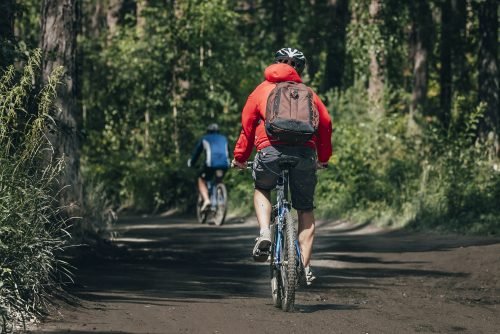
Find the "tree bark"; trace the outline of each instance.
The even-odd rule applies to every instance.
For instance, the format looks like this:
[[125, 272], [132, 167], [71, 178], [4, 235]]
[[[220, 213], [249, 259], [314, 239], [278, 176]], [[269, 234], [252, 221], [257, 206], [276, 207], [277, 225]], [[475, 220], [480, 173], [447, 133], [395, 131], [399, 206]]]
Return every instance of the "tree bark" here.
[[410, 38], [410, 50], [413, 63], [413, 84], [409, 118], [409, 131], [412, 132], [416, 130], [417, 125], [415, 121], [421, 115], [426, 103], [428, 84], [428, 66], [429, 56], [431, 52], [433, 32], [432, 25], [433, 25], [431, 11], [428, 3], [424, 1], [410, 1], [410, 13], [412, 21], [412, 30]]
[[[136, 4], [136, 32], [140, 39], [143, 39], [144, 37], [146, 25], [146, 19], [143, 12], [148, 5], [148, 0], [139, 0]], [[145, 155], [149, 156], [151, 147], [150, 140], [150, 134], [151, 114], [147, 106], [145, 106], [144, 115], [144, 141], [143, 146]]]
[[0, 3], [0, 12], [2, 16], [0, 20], [0, 68], [10, 65], [12, 61], [9, 56], [3, 52], [7, 49], [3, 45], [11, 42], [14, 38], [14, 0], [3, 0]]
[[[175, 56], [172, 62], [171, 83], [171, 99], [173, 127], [172, 136], [172, 140], [174, 144], [174, 150], [176, 157], [180, 156], [179, 107], [183, 96], [181, 75], [183, 71], [183, 62], [186, 56], [184, 51], [176, 44], [172, 46]], [[173, 31], [176, 33], [178, 30], [178, 22], [184, 13], [180, 4], [177, 1], [173, 0], [169, 3], [170, 11], [170, 18], [172, 22]]]
[[452, 36], [455, 32], [452, 25], [453, 16], [451, 4], [451, 0], [444, 0], [441, 6], [441, 32], [440, 55], [440, 61], [441, 65], [440, 74], [440, 105], [441, 109], [439, 115], [440, 120], [443, 126], [447, 128], [449, 124], [451, 109], [452, 83]]
[[43, 53], [42, 68], [44, 81], [46, 81], [56, 67], [63, 66], [65, 70], [65, 74], [57, 91], [58, 95], [55, 102], [56, 110], [54, 117], [56, 125], [56, 131], [49, 131], [48, 136], [53, 146], [53, 158], [63, 158], [66, 164], [65, 170], [60, 178], [60, 187], [66, 187], [60, 194], [60, 203], [66, 207], [66, 212], [70, 217], [80, 213], [82, 201], [82, 188], [80, 172], [80, 157], [81, 145], [80, 134], [82, 117], [81, 108], [77, 102], [78, 84], [76, 61], [76, 38], [78, 30], [78, 0], [44, 0], [42, 7], [42, 31], [41, 42]]
[[464, 47], [467, 43], [465, 36], [466, 18], [466, 4], [465, 0], [444, 0], [441, 4], [441, 27], [440, 60], [441, 65], [440, 76], [440, 105], [441, 109], [438, 116], [443, 126], [446, 128], [450, 125], [452, 101], [454, 94], [467, 94], [470, 85], [465, 56], [466, 49]]
[[2, 13], [2, 18], [0, 21], [0, 38], [5, 39], [9, 39], [9, 40], [13, 39], [14, 35], [14, 0], [3, 0], [0, 3], [0, 13]]
[[[372, 103], [371, 111], [377, 114], [381, 112], [382, 108], [381, 107], [384, 86], [383, 71], [383, 55], [381, 49], [376, 45], [372, 45], [370, 49], [370, 63], [369, 68], [370, 74], [368, 90], [369, 99]], [[381, 0], [371, 0], [369, 10], [370, 18], [369, 22], [373, 27], [375, 29], [379, 29], [382, 5]]]
[[340, 0], [334, 1], [330, 0], [328, 4], [330, 21], [328, 19], [329, 25], [326, 30], [329, 31], [327, 39], [327, 46], [328, 50], [325, 68], [325, 77], [321, 90], [326, 91], [333, 88], [336, 89], [341, 89], [343, 82], [343, 75], [345, 62], [346, 42], [346, 29], [348, 21], [348, 0]]
[[467, 43], [466, 34], [467, 12], [467, 5], [466, 0], [451, 0], [452, 22], [453, 30], [454, 32], [452, 36], [452, 71], [453, 75], [452, 86], [452, 91], [456, 91], [461, 94], [468, 94], [470, 87], [470, 78], [466, 58], [466, 47]]
[[285, 47], [283, 44], [285, 40], [285, 24], [284, 20], [285, 14], [285, 5], [284, 0], [275, 0], [273, 2], [272, 23], [273, 21], [272, 27], [276, 37], [275, 46], [276, 44], [277, 49]]
[[146, 23], [145, 17], [144, 16], [143, 11], [147, 6], [149, 1], [145, 0], [138, 0], [136, 4], [136, 29], [139, 36], [143, 36]]
[[498, 58], [498, 2], [494, 0], [487, 0], [478, 4], [479, 30], [478, 77], [479, 94], [478, 92], [479, 101], [486, 104], [486, 112], [480, 124], [480, 134], [483, 139], [490, 137], [495, 143], [497, 154], [499, 153], [498, 145], [499, 127], [499, 81]]
[[124, 0], [109, 0], [109, 2], [106, 19], [108, 30], [108, 35], [110, 38], [115, 35], [116, 31], [117, 31], [121, 13], [124, 5]]
[[105, 31], [107, 24], [107, 17], [105, 2], [97, 1], [93, 3], [86, 3], [82, 4], [87, 7], [84, 9], [84, 13], [88, 13], [89, 17], [89, 21], [85, 22], [88, 24], [83, 23], [85, 29], [85, 33], [89, 36], [96, 38], [98, 38], [103, 31]]

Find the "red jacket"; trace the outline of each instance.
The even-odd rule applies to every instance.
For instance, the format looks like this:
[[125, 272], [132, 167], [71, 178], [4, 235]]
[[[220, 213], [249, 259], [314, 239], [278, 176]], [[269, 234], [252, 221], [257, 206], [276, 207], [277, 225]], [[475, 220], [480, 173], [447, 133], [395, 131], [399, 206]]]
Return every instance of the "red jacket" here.
[[[242, 112], [242, 131], [236, 143], [234, 151], [234, 158], [239, 162], [246, 162], [250, 156], [255, 145], [258, 151], [272, 144], [266, 133], [264, 122], [267, 100], [271, 90], [275, 87], [275, 83], [285, 81], [302, 82], [300, 77], [293, 67], [286, 64], [279, 63], [268, 66], [264, 72], [266, 80], [259, 85], [255, 89], [248, 98]], [[317, 134], [309, 141], [302, 145], [316, 148], [319, 162], [323, 163], [327, 162], [332, 154], [332, 146], [331, 142], [332, 128], [331, 118], [325, 106], [316, 94], [314, 94], [314, 102], [319, 112], [319, 124]], [[273, 144], [279, 144], [279, 142], [273, 141]]]

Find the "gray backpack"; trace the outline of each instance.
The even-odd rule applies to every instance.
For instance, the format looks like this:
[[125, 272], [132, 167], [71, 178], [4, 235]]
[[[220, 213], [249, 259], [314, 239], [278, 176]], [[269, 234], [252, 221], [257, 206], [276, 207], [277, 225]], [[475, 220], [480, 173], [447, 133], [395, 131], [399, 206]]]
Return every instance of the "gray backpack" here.
[[318, 129], [319, 117], [318, 111], [313, 100], [314, 95], [311, 89], [302, 83], [290, 82], [279, 82], [271, 92], [267, 101], [265, 125], [266, 131], [271, 140], [277, 140], [281, 142], [292, 144], [298, 144], [306, 142], [311, 139]]

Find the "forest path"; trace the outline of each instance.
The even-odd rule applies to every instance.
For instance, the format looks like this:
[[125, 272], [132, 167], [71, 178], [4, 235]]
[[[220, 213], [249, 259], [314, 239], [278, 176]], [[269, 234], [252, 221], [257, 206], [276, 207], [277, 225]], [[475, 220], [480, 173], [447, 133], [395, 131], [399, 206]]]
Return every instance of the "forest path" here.
[[79, 260], [75, 286], [70, 288], [80, 301], [80, 306], [60, 305], [56, 313], [32, 332], [58, 333], [333, 333], [498, 333], [500, 329], [500, 239], [448, 236], [379, 230], [367, 226], [355, 226], [341, 222], [318, 222], [316, 245], [313, 263], [318, 280], [312, 288], [301, 289], [296, 296], [296, 313], [285, 313], [272, 306], [267, 265], [254, 263], [250, 255], [257, 230], [255, 221], [233, 219], [220, 227], [198, 224], [192, 217], [123, 217], [114, 227], [117, 235], [105, 256], [88, 255]]

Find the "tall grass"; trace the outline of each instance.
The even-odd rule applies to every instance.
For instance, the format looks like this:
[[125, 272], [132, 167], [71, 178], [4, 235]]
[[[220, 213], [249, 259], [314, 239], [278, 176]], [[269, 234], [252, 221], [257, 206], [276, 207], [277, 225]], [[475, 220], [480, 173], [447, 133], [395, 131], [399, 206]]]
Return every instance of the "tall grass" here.
[[47, 125], [52, 122], [51, 114], [58, 81], [63, 72], [62, 68], [56, 69], [45, 86], [39, 87], [39, 80], [41, 52], [37, 49], [31, 56], [20, 74], [11, 66], [2, 75], [0, 81], [0, 316], [1, 332], [7, 332], [42, 313], [48, 301], [49, 291], [53, 290], [62, 276], [69, 277], [66, 264], [58, 259], [58, 254], [70, 239], [65, 229], [65, 223], [59, 214], [55, 197], [59, 191], [56, 179], [64, 169], [63, 162], [52, 157], [50, 144], [46, 137]]

